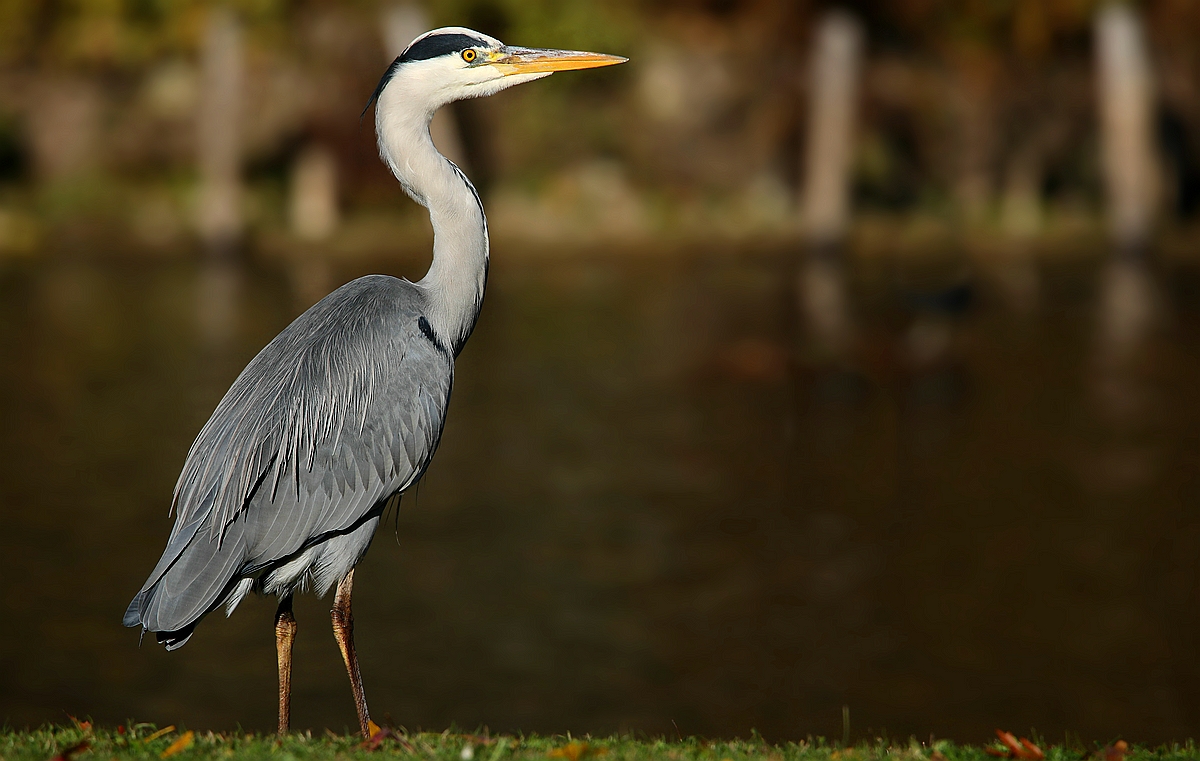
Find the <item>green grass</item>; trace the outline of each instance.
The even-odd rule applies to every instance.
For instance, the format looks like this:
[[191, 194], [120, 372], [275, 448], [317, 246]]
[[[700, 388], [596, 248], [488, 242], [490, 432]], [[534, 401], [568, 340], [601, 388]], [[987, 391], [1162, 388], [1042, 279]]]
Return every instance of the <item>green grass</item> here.
[[[280, 740], [272, 735], [161, 730], [150, 724], [136, 724], [126, 729], [93, 728], [86, 723], [72, 727], [48, 726], [32, 731], [0, 729], [0, 761], [47, 761], [82, 743], [88, 744], [67, 757], [76, 761], [142, 760], [153, 761], [166, 757], [176, 761], [198, 761], [202, 759], [261, 759], [265, 761], [349, 760], [359, 758], [399, 757], [416, 761], [735, 761], [975, 761], [995, 761], [984, 749], [1003, 746], [967, 746], [940, 740], [931, 746], [913, 741], [901, 742], [878, 740], [844, 748], [819, 738], [797, 743], [771, 744], [759, 738], [728, 740], [635, 738], [631, 737], [491, 736], [451, 733], [398, 733], [384, 737], [373, 751], [357, 737], [297, 733]], [[1192, 741], [1185, 744], [1154, 748], [1133, 746], [1125, 754], [1104, 748], [1043, 746], [1046, 761], [1139, 761], [1143, 759], [1200, 759], [1200, 751]]]

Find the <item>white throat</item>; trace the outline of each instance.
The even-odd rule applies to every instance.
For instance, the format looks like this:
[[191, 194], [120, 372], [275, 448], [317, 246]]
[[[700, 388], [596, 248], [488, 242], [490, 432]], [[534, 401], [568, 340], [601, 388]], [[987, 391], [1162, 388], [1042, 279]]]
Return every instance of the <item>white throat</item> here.
[[380, 93], [376, 108], [376, 128], [380, 154], [411, 198], [428, 209], [434, 232], [433, 259], [427, 274], [416, 285], [427, 293], [430, 324], [439, 339], [456, 354], [472, 331], [482, 304], [488, 269], [489, 243], [483, 207], [473, 186], [461, 171], [437, 151], [429, 132], [429, 123], [439, 103], [418, 87], [407, 88], [395, 80]]

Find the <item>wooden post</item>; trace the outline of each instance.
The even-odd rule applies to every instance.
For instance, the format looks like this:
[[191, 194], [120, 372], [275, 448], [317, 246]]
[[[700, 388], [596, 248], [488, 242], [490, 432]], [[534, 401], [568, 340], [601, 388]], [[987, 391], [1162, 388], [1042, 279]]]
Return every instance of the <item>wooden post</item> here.
[[299, 153], [293, 164], [289, 192], [289, 215], [291, 229], [298, 238], [308, 241], [319, 241], [327, 239], [335, 230], [338, 224], [337, 173], [336, 159], [328, 149], [318, 145], [309, 145]]
[[822, 247], [839, 243], [845, 234], [849, 215], [849, 173], [851, 166], [862, 40], [862, 33], [856, 20], [845, 11], [835, 10], [827, 13], [818, 24], [811, 68], [811, 88], [801, 214], [806, 237], [811, 244]]
[[1097, 15], [1095, 24], [1096, 60], [1101, 142], [1111, 233], [1120, 249], [1141, 249], [1148, 241], [1158, 190], [1159, 178], [1155, 164], [1153, 140], [1153, 86], [1150, 66], [1141, 24], [1134, 10], [1128, 6], [1114, 3], [1106, 6]]
[[242, 89], [244, 76], [241, 32], [236, 18], [230, 10], [214, 7], [209, 16], [202, 50], [202, 87], [198, 120], [198, 137], [200, 186], [197, 224], [202, 238], [209, 247], [223, 249], [234, 246], [242, 232], [240, 172], [240, 128]]
[[1116, 251], [1101, 280], [1099, 304], [1097, 390], [1102, 412], [1122, 430], [1136, 421], [1144, 408], [1146, 392], [1139, 376], [1137, 359], [1158, 314], [1159, 298], [1155, 284], [1142, 255], [1149, 243], [1159, 191], [1154, 141], [1154, 91], [1151, 67], [1140, 20], [1132, 6], [1113, 3], [1099, 10], [1095, 22], [1096, 67], [1102, 161], [1107, 197], [1109, 225]]
[[240, 292], [241, 275], [233, 256], [242, 234], [241, 193], [241, 133], [240, 126], [244, 72], [241, 29], [237, 19], [227, 8], [213, 8], [208, 17], [202, 51], [202, 81], [197, 120], [197, 138], [200, 185], [197, 212], [197, 227], [208, 254], [200, 274], [198, 297], [198, 316], [201, 335], [211, 346], [225, 346], [236, 330], [238, 296]]
[[808, 128], [800, 212], [803, 232], [809, 251], [798, 279], [798, 299], [808, 332], [825, 354], [841, 355], [847, 347], [852, 330], [839, 251], [848, 227], [850, 180], [863, 34], [856, 19], [844, 11], [834, 10], [826, 13], [817, 25], [811, 69]]
[[333, 279], [327, 248], [321, 245], [335, 232], [339, 219], [336, 158], [329, 149], [313, 143], [302, 150], [293, 163], [289, 191], [289, 216], [292, 233], [300, 243], [290, 261], [289, 272], [297, 306], [307, 308], [329, 292]]
[[97, 147], [104, 106], [102, 91], [86, 79], [66, 79], [59, 77], [40, 77], [35, 79], [32, 95], [28, 100], [30, 146], [32, 150], [33, 166], [38, 181], [47, 184], [65, 180], [75, 180], [96, 167], [98, 152]]
[[1041, 227], [1042, 219], [1041, 182], [1043, 173], [1041, 144], [1035, 136], [1009, 155], [1006, 163], [1000, 218], [1001, 227], [1005, 234], [1007, 254], [999, 264], [998, 283], [1011, 306], [1021, 315], [1030, 315], [1035, 311], [1040, 295], [1040, 277], [1031, 255], [1031, 244]]

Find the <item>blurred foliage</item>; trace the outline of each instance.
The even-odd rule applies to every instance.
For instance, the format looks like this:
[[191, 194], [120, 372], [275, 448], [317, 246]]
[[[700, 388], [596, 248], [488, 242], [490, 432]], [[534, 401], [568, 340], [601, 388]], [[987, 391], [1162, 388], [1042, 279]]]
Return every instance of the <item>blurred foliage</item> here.
[[[0, 0], [0, 64], [136, 67], [166, 55], [195, 50], [206, 11], [215, 3], [201, 0]], [[847, 2], [867, 22], [875, 40], [913, 50], [943, 50], [972, 46], [1011, 53], [1016, 59], [1034, 61], [1046, 58], [1087, 31], [1098, 0], [891, 0], [876, 2]], [[672, 2], [668, 0], [637, 5], [586, 0], [447, 0], [432, 5], [435, 23], [473, 26], [518, 43], [551, 40], [555, 46], [595, 49], [630, 49], [656, 17], [682, 13], [725, 16], [758, 15], [780, 18], [811, 18], [817, 3], [786, 3], [781, 0]], [[282, 0], [231, 0], [220, 4], [233, 8], [257, 36], [278, 42], [285, 39], [287, 26], [299, 15], [323, 5]], [[1167, 1], [1169, 16], [1179, 12], [1195, 16], [1194, 5], [1183, 0]], [[361, 1], [347, 4], [359, 12], [373, 12], [378, 3]], [[790, 6], [792, 13], [776, 6]]]
[[[815, 20], [830, 6], [849, 7], [862, 20], [868, 42], [853, 187], [857, 207], [898, 215], [920, 210], [942, 217], [971, 202], [996, 217], [1016, 158], [1035, 165], [1041, 202], [1096, 211], [1099, 196], [1091, 42], [1092, 20], [1101, 0], [691, 0], [445, 0], [425, 3], [432, 25], [468, 25], [515, 44], [604, 51], [630, 56], [631, 64], [588, 75], [557, 76], [498, 98], [456, 105], [472, 176], [486, 193], [497, 180], [536, 196], [573, 182], [565, 173], [588, 172], [587, 162], [616, 160], [646, 205], [693, 202], [697, 219], [713, 198], [752, 209], [765, 188], [769, 207], [790, 208], [801, 182], [811, 46]], [[53, 138], [38, 139], [33, 126], [79, 121], [63, 129], [92, 130], [104, 156], [87, 170], [143, 178], [179, 173], [194, 163], [193, 118], [200, 82], [198, 59], [211, 0], [0, 0], [0, 182], [59, 180]], [[282, 199], [296, 152], [315, 139], [337, 152], [347, 205], [393, 205], [394, 185], [379, 167], [371, 140], [353, 118], [385, 65], [381, 20], [386, 0], [227, 0], [242, 22], [247, 47], [249, 127], [245, 136], [246, 178]], [[1182, 218], [1200, 209], [1200, 62], [1200, 3], [1184, 0], [1138, 1], [1162, 77], [1162, 138], [1169, 205]], [[93, 110], [70, 111], [63, 100], [91, 91]]]
[[637, 14], [628, 4], [595, 0], [575, 0], [569, 3], [558, 0], [447, 0], [432, 5], [433, 21], [440, 25], [464, 25], [482, 30], [514, 44], [546, 46], [575, 49], [628, 50], [636, 40]]
[[1018, 58], [1035, 60], [1046, 56], [1090, 27], [1090, 19], [1100, 0], [970, 0], [955, 2], [951, 0], [892, 0], [883, 3], [857, 2], [854, 7], [883, 31], [889, 31], [887, 38], [894, 42], [903, 40], [907, 47], [940, 50], [961, 46], [971, 46], [1010, 51]]
[[[85, 67], [137, 68], [167, 55], [193, 52], [197, 48], [206, 13], [215, 3], [203, 0], [0, 0], [0, 66]], [[590, 0], [567, 2], [501, 0], [449, 0], [434, 7], [435, 21], [447, 25], [473, 24], [496, 33], [534, 40], [555, 40], [558, 46], [592, 46], [615, 49], [629, 46], [632, 14], [627, 7]], [[285, 0], [232, 0], [220, 4], [236, 11], [254, 37], [270, 44], [287, 44], [289, 26], [298, 16], [331, 4], [289, 2]], [[359, 12], [375, 12], [377, 3], [360, 2], [341, 4]]]
[[[194, 50], [201, 32], [204, 15], [211, 3], [193, 0], [68, 0], [0, 0], [0, 63], [42, 67], [90, 67], [133, 68], [142, 66], [164, 55]], [[283, 3], [249, 0], [232, 4], [250, 20], [279, 19]]]

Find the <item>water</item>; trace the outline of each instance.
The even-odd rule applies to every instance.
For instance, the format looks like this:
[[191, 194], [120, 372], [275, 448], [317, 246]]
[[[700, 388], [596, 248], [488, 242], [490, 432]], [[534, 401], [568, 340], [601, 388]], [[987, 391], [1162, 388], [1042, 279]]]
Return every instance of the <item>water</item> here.
[[[380, 531], [355, 580], [357, 632], [367, 694], [375, 717], [413, 728], [489, 727], [494, 731], [747, 735], [753, 727], [773, 739], [842, 735], [842, 705], [850, 707], [851, 733], [986, 740], [994, 726], [1095, 739], [1167, 740], [1195, 736], [1200, 703], [1200, 523], [1196, 518], [1200, 456], [1200, 275], [1185, 266], [1169, 267], [1161, 327], [1121, 362], [1107, 361], [1096, 335], [1098, 266], [1087, 262], [1038, 269], [1036, 307], [1012, 308], [985, 272], [975, 273], [965, 304], [935, 294], [955, 270], [862, 263], [851, 284], [858, 349], [842, 362], [790, 357], [797, 336], [786, 262], [778, 253], [496, 261], [480, 326], [463, 355], [442, 447], [424, 482]], [[19, 726], [84, 714], [112, 724], [130, 718], [202, 728], [274, 728], [273, 602], [249, 599], [229, 621], [213, 614], [185, 648], [170, 654], [119, 625], [124, 608], [162, 551], [171, 489], [190, 441], [236, 373], [300, 308], [287, 275], [265, 265], [240, 274], [202, 273], [188, 263], [58, 261], [0, 271], [0, 719]], [[356, 724], [352, 702], [328, 622], [328, 600], [299, 599], [293, 724], [341, 731]], [[196, 315], [198, 293], [223, 294], [235, 318]], [[415, 275], [418, 262], [369, 267]], [[362, 272], [333, 268], [335, 282]]]

